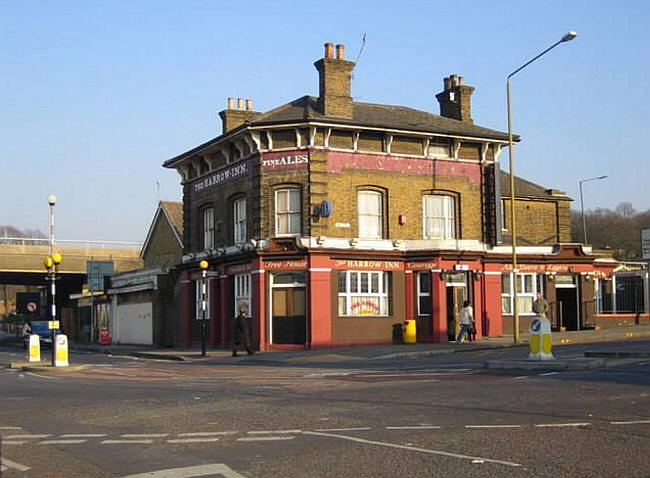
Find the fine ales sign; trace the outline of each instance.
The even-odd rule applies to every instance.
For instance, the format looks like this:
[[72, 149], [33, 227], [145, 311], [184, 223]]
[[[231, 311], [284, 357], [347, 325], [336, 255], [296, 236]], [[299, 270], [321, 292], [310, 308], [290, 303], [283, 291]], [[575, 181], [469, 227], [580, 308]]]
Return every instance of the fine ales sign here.
[[278, 170], [299, 169], [306, 168], [309, 162], [309, 157], [308, 153], [294, 154], [289, 154], [285, 153], [283, 154], [273, 154], [271, 155], [267, 154], [263, 155], [261, 163], [264, 170]]

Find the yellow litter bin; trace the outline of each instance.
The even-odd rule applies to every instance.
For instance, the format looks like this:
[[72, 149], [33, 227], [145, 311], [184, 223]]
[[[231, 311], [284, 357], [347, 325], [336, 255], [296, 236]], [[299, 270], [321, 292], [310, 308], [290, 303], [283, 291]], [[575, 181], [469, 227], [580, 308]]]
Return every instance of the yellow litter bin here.
[[416, 331], [416, 319], [406, 319], [404, 322], [404, 343], [416, 343], [417, 332]]

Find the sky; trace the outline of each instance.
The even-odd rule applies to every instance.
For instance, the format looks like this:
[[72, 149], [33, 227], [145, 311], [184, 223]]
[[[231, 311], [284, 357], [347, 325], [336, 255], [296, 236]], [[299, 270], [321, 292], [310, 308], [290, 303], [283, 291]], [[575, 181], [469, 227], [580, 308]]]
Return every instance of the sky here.
[[[625, 200], [640, 212], [650, 208], [646, 113], [650, 110], [647, 88], [650, 59], [650, 2], [644, 1], [411, 1], [211, 1], [0, 1], [0, 178], [0, 225], [49, 231], [47, 195], [57, 195], [55, 237], [65, 239], [143, 241], [159, 200], [181, 200], [180, 175], [162, 167], [162, 162], [221, 134], [218, 112], [226, 107], [228, 97], [253, 98], [255, 111], [265, 111], [304, 95], [318, 95], [318, 76], [312, 63], [323, 56], [323, 42], [345, 43], [348, 59], [356, 59], [365, 33], [367, 42], [353, 74], [352, 95], [358, 101], [402, 105], [440, 114], [435, 94], [441, 91], [443, 76], [459, 73], [476, 89], [472, 97], [472, 114], [475, 124], [507, 132], [506, 76], [571, 30], [579, 32], [575, 41], [562, 44], [512, 78], [514, 131], [523, 138], [515, 153], [515, 174], [547, 187], [562, 190], [574, 199], [573, 209], [580, 210], [579, 180], [607, 174], [608, 179], [583, 183], [585, 208], [614, 207]], [[507, 171], [507, 151], [499, 158]]]

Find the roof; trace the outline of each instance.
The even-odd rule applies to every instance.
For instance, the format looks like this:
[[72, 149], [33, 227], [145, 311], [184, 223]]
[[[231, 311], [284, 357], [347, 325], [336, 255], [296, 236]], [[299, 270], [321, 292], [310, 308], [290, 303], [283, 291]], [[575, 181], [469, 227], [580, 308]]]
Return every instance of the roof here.
[[[516, 176], [515, 177], [515, 192], [517, 197], [538, 198], [560, 200], [573, 200], [563, 192], [555, 189], [550, 189]], [[501, 189], [501, 196], [506, 198], [510, 196], [510, 177], [509, 172], [501, 171], [500, 181]]]
[[[334, 122], [345, 125], [371, 127], [382, 129], [400, 129], [425, 133], [464, 136], [507, 141], [508, 137], [507, 133], [478, 126], [470, 122], [453, 119], [409, 107], [358, 102], [353, 102], [353, 118], [346, 118], [323, 115], [318, 110], [318, 97], [304, 96], [263, 113], [259, 113], [250, 121], [195, 148], [164, 162], [164, 167], [171, 167], [177, 161], [188, 157], [210, 145], [216, 143], [225, 137], [248, 126], [259, 126], [310, 121]], [[519, 136], [514, 136], [514, 141], [519, 141]]]
[[160, 201], [146, 237], [141, 250], [140, 257], [143, 258], [151, 240], [155, 227], [158, 222], [160, 217], [164, 217], [170, 225], [179, 244], [183, 248], [183, 202]]
[[174, 229], [178, 237], [183, 238], [183, 202], [165, 201], [160, 201], [160, 206], [166, 214], [167, 218]]

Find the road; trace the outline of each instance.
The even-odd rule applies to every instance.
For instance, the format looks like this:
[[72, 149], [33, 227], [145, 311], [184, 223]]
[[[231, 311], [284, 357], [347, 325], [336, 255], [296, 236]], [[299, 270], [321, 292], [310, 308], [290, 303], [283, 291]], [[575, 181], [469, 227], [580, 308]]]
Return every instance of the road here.
[[[269, 364], [253, 359], [211, 362], [169, 362], [90, 354], [72, 354], [71, 362], [89, 364], [85, 371], [63, 374], [34, 374], [7, 368], [0, 369], [0, 432], [3, 436], [4, 477], [130, 477], [148, 472], [150, 477], [437, 477], [609, 477], [649, 477], [650, 469], [650, 358], [608, 360], [608, 367], [584, 371], [550, 372], [485, 370], [486, 360], [523, 358], [524, 349], [504, 349], [442, 355], [410, 360], [397, 360], [280, 364]], [[650, 350], [650, 339], [631, 342], [566, 346], [555, 349], [557, 357], [581, 357], [585, 350]], [[22, 356], [16, 349], [1, 348], [0, 361], [7, 363]]]

